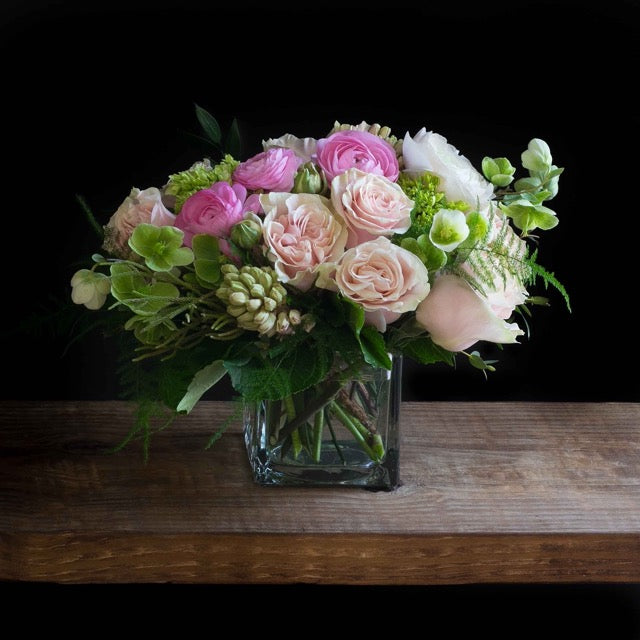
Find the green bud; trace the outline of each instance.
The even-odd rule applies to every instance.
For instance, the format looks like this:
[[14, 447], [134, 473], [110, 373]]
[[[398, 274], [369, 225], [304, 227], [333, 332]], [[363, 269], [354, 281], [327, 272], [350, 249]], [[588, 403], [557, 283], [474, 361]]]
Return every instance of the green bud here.
[[527, 150], [522, 153], [521, 158], [523, 167], [534, 172], [542, 172], [548, 169], [552, 163], [552, 158], [549, 146], [546, 142], [538, 138], [534, 138], [529, 142]]
[[534, 305], [541, 306], [550, 306], [548, 298], [541, 296], [534, 296], [527, 298], [527, 302]]
[[294, 185], [292, 191], [294, 193], [298, 193], [321, 194], [325, 189], [325, 183], [323, 177], [318, 171], [315, 165], [311, 162], [307, 162], [300, 167], [294, 178]]
[[250, 218], [247, 218], [232, 227], [230, 236], [233, 243], [244, 249], [251, 249], [260, 239], [262, 235], [262, 229], [260, 223]]
[[[222, 270], [224, 277], [222, 285], [216, 291], [216, 296], [227, 304], [227, 313], [235, 319], [238, 328], [257, 332], [261, 335], [271, 336], [278, 330], [277, 321], [283, 328], [285, 323], [283, 313], [288, 314], [289, 310], [279, 307], [286, 297], [286, 290], [277, 280], [276, 274], [271, 267], [244, 266], [239, 270], [235, 267], [229, 270], [228, 265], [223, 265]], [[286, 315], [287, 323], [293, 324], [292, 320]]]
[[513, 180], [513, 175], [515, 172], [515, 167], [513, 167], [508, 159], [503, 157], [495, 158], [485, 157], [482, 162], [482, 170], [486, 178], [494, 185], [500, 187], [507, 187]]

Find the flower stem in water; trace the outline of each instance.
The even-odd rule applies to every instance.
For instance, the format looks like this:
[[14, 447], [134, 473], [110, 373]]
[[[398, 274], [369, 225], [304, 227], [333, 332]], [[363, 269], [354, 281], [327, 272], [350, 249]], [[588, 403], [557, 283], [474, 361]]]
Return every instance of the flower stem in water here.
[[324, 423], [324, 411], [320, 410], [314, 415], [313, 438], [313, 458], [316, 463], [320, 463], [322, 443], [322, 438]]

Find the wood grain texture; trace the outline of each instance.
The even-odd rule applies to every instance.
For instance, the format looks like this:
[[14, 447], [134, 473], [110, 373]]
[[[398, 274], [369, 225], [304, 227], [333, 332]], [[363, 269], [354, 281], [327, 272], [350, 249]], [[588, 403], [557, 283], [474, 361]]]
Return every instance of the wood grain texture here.
[[231, 403], [201, 403], [189, 418], [182, 418], [152, 441], [151, 461], [145, 466], [135, 445], [115, 454], [108, 453], [131, 425], [132, 406], [120, 402], [2, 403], [0, 418], [0, 579], [69, 582], [148, 582], [390, 584], [444, 584], [494, 582], [640, 582], [640, 403], [406, 403], [402, 405], [401, 487], [392, 493], [351, 489], [265, 488], [252, 484], [238, 420], [212, 450], [203, 450], [208, 437], [235, 409]]

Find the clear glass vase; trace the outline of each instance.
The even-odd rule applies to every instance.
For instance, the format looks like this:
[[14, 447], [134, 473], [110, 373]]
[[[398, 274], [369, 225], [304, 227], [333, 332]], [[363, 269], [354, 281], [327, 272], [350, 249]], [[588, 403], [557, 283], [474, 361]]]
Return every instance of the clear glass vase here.
[[356, 375], [335, 371], [319, 384], [282, 400], [266, 400], [244, 403], [244, 436], [250, 463], [255, 481], [261, 485], [354, 486], [376, 489], [391, 490], [399, 485], [399, 447], [398, 426], [401, 395], [402, 357], [393, 356], [391, 370], [365, 366]]

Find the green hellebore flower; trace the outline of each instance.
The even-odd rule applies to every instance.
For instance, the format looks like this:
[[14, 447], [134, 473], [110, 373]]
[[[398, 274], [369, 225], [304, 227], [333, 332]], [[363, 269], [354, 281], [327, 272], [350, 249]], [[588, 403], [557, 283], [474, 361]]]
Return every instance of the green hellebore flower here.
[[139, 255], [144, 258], [148, 268], [155, 271], [163, 272], [171, 270], [174, 266], [184, 266], [193, 262], [193, 251], [187, 247], [182, 247], [184, 234], [181, 230], [170, 226], [157, 227], [153, 225], [144, 223], [137, 226], [129, 240], [129, 246]]
[[513, 167], [508, 159], [503, 157], [495, 158], [485, 157], [482, 162], [482, 171], [486, 178], [494, 185], [500, 187], [507, 187], [513, 180], [513, 175], [515, 172], [515, 167]]
[[538, 138], [534, 138], [529, 142], [527, 150], [522, 153], [521, 158], [523, 167], [533, 172], [543, 172], [551, 166], [552, 162], [552, 158], [549, 146], [546, 142]]
[[149, 282], [136, 267], [123, 263], [115, 263], [110, 266], [111, 278], [111, 293], [117, 300], [125, 305], [132, 311], [138, 315], [145, 316], [153, 316], [160, 310], [171, 303], [180, 296], [180, 292], [173, 284], [165, 282]]
[[446, 252], [454, 250], [458, 245], [466, 239], [469, 234], [469, 228], [466, 222], [466, 217], [464, 213], [457, 210], [441, 209], [434, 215], [432, 226], [429, 234], [429, 238], [434, 246]]
[[514, 225], [526, 234], [531, 231], [537, 228], [544, 230], [548, 230], [558, 225], [558, 219], [554, 211], [542, 205], [534, 203], [525, 199], [519, 199], [508, 205], [501, 204], [500, 207], [507, 216], [513, 219]]
[[102, 273], [93, 271], [86, 269], [81, 269], [75, 273], [71, 280], [72, 291], [71, 295], [72, 301], [76, 304], [82, 304], [91, 310], [96, 310], [102, 307], [111, 288], [109, 277]]
[[141, 343], [149, 345], [158, 345], [168, 338], [171, 334], [177, 330], [176, 324], [169, 320], [165, 320], [161, 323], [157, 324], [150, 322], [153, 318], [146, 317], [138, 315], [134, 315], [124, 325], [125, 330], [132, 330], [135, 336]]

